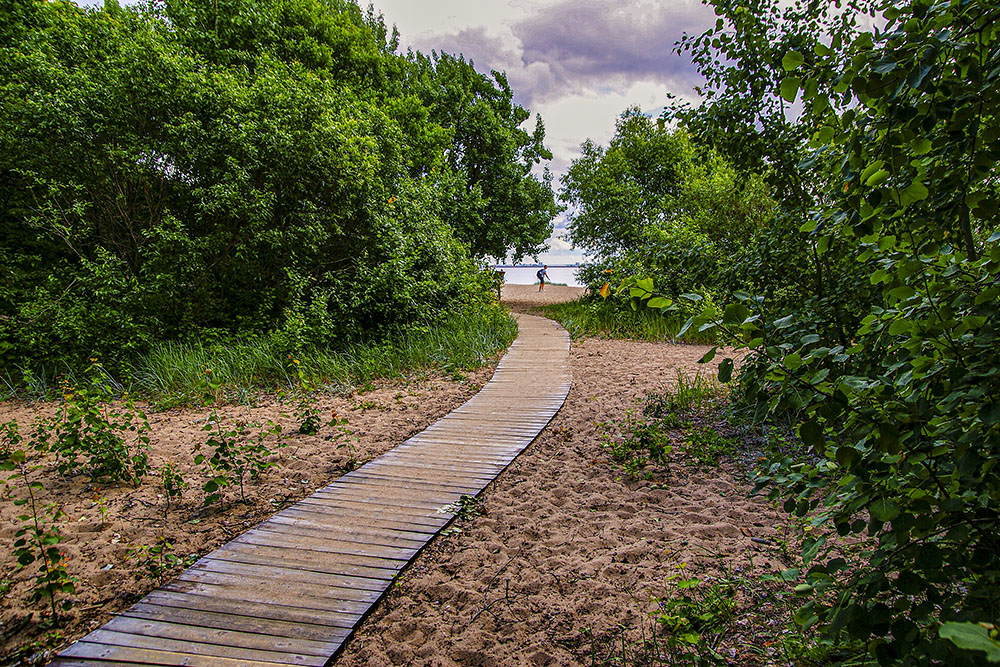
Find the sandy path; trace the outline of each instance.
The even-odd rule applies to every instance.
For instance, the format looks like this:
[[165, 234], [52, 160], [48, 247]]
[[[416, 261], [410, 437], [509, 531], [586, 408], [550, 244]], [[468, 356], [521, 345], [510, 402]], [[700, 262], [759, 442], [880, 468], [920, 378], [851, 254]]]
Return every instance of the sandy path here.
[[[665, 579], [683, 570], [686, 576], [718, 575], [720, 560], [738, 572], [779, 567], [769, 550], [749, 538], [772, 534], [783, 517], [763, 500], [747, 498], [749, 488], [733, 463], [702, 472], [678, 464], [648, 480], [632, 480], [615, 468], [602, 448], [601, 423], [641, 412], [643, 397], [672, 385], [679, 370], [689, 376], [712, 371], [696, 364], [706, 347], [591, 339], [574, 343], [572, 351], [573, 387], [564, 407], [542, 434], [482, 496], [482, 516], [459, 522], [460, 531], [438, 538], [404, 574], [393, 592], [350, 641], [336, 663], [337, 667], [408, 665], [588, 665], [622, 634], [637, 640], [657, 596], [663, 596]], [[507, 286], [504, 293], [512, 308], [522, 308], [567, 296], [571, 288], [548, 288], [540, 295], [531, 286]]]

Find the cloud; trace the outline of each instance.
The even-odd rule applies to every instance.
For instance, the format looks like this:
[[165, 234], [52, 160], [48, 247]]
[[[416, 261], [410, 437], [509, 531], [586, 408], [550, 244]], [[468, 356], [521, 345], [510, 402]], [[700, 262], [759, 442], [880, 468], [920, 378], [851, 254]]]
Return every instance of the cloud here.
[[506, 72], [520, 104], [529, 108], [570, 95], [582, 95], [592, 91], [618, 91], [627, 89], [640, 80], [668, 84], [675, 94], [688, 96], [701, 79], [689, 59], [672, 53], [674, 44], [684, 33], [701, 34], [713, 21], [713, 13], [699, 2], [634, 0], [610, 3], [605, 0], [561, 0], [555, 3], [532, 4], [529, 11], [489, 25], [469, 25], [453, 31], [425, 31], [410, 41], [414, 47], [425, 52], [434, 49], [463, 55], [473, 60], [481, 71], [498, 70]]
[[688, 58], [673, 53], [674, 44], [684, 33], [701, 34], [712, 22], [712, 12], [698, 2], [631, 0], [611, 3], [604, 0], [564, 0], [514, 24], [511, 29], [520, 44], [522, 61], [527, 68], [543, 63], [552, 78], [534, 85], [528, 80], [531, 101], [543, 101], [583, 91], [591, 87], [622, 89], [637, 81], [652, 81], [680, 86], [676, 93], [687, 94], [701, 79]]

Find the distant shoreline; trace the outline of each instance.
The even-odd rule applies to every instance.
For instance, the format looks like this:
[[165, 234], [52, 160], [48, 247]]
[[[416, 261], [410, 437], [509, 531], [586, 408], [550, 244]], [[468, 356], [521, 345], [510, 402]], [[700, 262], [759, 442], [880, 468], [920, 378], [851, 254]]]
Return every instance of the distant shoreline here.
[[538, 264], [523, 264], [519, 265], [493, 265], [496, 269], [517, 268], [533, 268], [547, 266], [550, 268], [580, 268], [581, 264], [552, 264], [548, 265]]

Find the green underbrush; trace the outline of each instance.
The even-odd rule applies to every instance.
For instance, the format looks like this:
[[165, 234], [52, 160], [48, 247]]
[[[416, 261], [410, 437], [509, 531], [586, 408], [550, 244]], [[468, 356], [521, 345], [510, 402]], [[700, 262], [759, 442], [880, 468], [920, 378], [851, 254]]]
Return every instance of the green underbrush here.
[[[545, 306], [542, 310], [545, 315], [559, 322], [570, 334], [573, 339], [591, 336], [598, 337], [631, 339], [658, 342], [677, 342], [678, 334], [687, 319], [687, 315], [680, 313], [664, 315], [645, 309], [634, 310], [612, 301], [583, 299]], [[684, 338], [684, 342], [707, 344], [716, 343], [715, 336], [711, 333], [689, 332]]]
[[[213, 342], [169, 342], [155, 345], [151, 351], [126, 364], [116, 374], [105, 371], [106, 383], [118, 394], [137, 394], [162, 405], [173, 405], [203, 401], [206, 395], [223, 400], [238, 401], [250, 394], [292, 387], [299, 382], [299, 375], [312, 385], [334, 391], [346, 391], [383, 378], [404, 378], [419, 371], [442, 371], [456, 374], [479, 367], [498, 352], [510, 345], [517, 333], [517, 324], [507, 312], [498, 307], [474, 309], [448, 316], [438, 323], [415, 327], [382, 340], [359, 342], [340, 350], [329, 348], [307, 348], [291, 354], [273, 335]], [[25, 367], [5, 370], [2, 376], [4, 398], [43, 398], [57, 396], [63, 379], [74, 385], [80, 384], [81, 371], [65, 365], [58, 369]]]

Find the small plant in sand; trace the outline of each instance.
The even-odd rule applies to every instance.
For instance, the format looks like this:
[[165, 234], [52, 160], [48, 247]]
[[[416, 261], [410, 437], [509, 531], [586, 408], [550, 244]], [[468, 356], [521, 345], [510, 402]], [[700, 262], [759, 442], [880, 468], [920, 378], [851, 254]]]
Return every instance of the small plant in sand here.
[[348, 471], [355, 469], [358, 465], [356, 445], [360, 439], [353, 435], [353, 431], [348, 426], [349, 421], [347, 417], [342, 418], [333, 410], [328, 426], [335, 429], [333, 434], [326, 436], [326, 439], [335, 442], [337, 449], [346, 449], [347, 453], [347, 458], [344, 464], [344, 468]]
[[701, 466], [713, 467], [718, 465], [720, 457], [735, 454], [737, 445], [732, 440], [721, 436], [714, 428], [701, 428], [688, 432], [683, 439], [683, 447], [686, 454], [694, 459]]
[[674, 449], [668, 432], [669, 426], [658, 420], [644, 422], [635, 417], [633, 412], [629, 411], [623, 423], [611, 422], [600, 425], [608, 432], [622, 431], [622, 435], [606, 437], [603, 447], [615, 462], [621, 464], [623, 471], [633, 477], [652, 478], [652, 471], [643, 471], [650, 462], [666, 467], [669, 472], [669, 457]]
[[718, 651], [719, 643], [734, 618], [737, 606], [736, 599], [736, 588], [727, 577], [711, 581], [685, 576], [685, 564], [681, 563], [674, 574], [667, 577], [667, 593], [663, 598], [653, 599], [658, 606], [651, 614], [665, 643], [663, 657], [669, 659], [668, 664], [686, 664], [697, 665], [730, 664]]
[[150, 448], [149, 425], [146, 415], [126, 396], [118, 410], [110, 406], [113, 390], [102, 367], [94, 359], [87, 370], [88, 384], [73, 387], [65, 378], [62, 382], [62, 402], [56, 416], [37, 422], [35, 449], [49, 448], [55, 455], [60, 474], [73, 475], [83, 467], [93, 480], [105, 479], [112, 482], [124, 481], [137, 486], [149, 469], [148, 452]]
[[171, 505], [174, 499], [180, 499], [185, 489], [188, 488], [188, 484], [183, 477], [173, 462], [168, 462], [161, 468], [160, 475], [160, 484], [165, 500], [164, 517], [170, 511]]
[[101, 531], [107, 527], [107, 519], [110, 509], [108, 505], [106, 496], [101, 495], [101, 488], [97, 487], [91, 499], [92, 504], [97, 509], [100, 520]]
[[156, 539], [152, 545], [135, 545], [128, 550], [126, 558], [137, 561], [150, 579], [157, 579], [167, 572], [185, 564], [185, 560], [173, 553], [174, 545], [166, 536], [161, 534]]
[[75, 594], [75, 577], [70, 576], [66, 568], [66, 557], [58, 546], [64, 539], [60, 531], [59, 523], [65, 519], [65, 515], [55, 503], [41, 504], [38, 494], [44, 490], [42, 483], [29, 477], [29, 472], [38, 467], [29, 464], [25, 450], [18, 448], [23, 442], [16, 425], [4, 424], [4, 432], [10, 445], [7, 455], [0, 463], [0, 470], [12, 472], [4, 481], [4, 485], [8, 488], [16, 485], [24, 494], [13, 501], [15, 507], [23, 507], [25, 513], [17, 516], [21, 525], [14, 533], [13, 549], [18, 568], [22, 569], [37, 564], [38, 572], [34, 579], [30, 598], [32, 602], [47, 601], [51, 614], [51, 622], [58, 622], [59, 610], [68, 611], [73, 607], [73, 599], [64, 596]]
[[322, 425], [321, 412], [316, 406], [314, 397], [316, 389], [306, 375], [299, 360], [292, 358], [289, 354], [288, 374], [294, 378], [291, 382], [291, 398], [295, 401], [294, 417], [299, 421], [298, 434], [313, 435], [319, 432]]
[[715, 378], [707, 378], [699, 374], [691, 379], [678, 369], [676, 386], [672, 390], [647, 396], [644, 411], [646, 415], [660, 419], [667, 419], [683, 421], [682, 417], [687, 414], [705, 413], [719, 407], [727, 395], [727, 391]]
[[222, 397], [224, 381], [210, 366], [205, 366], [194, 387], [193, 391], [204, 405], [210, 405], [214, 403]]
[[[237, 421], [225, 428], [217, 413], [213, 410], [203, 430], [211, 433], [208, 440], [195, 446], [195, 464], [207, 467], [212, 477], [202, 487], [206, 494], [204, 503], [209, 504], [220, 501], [224, 488], [235, 485], [239, 487], [241, 501], [246, 503], [245, 482], [248, 478], [253, 481], [257, 480], [266, 470], [274, 465], [269, 459], [273, 453], [267, 443], [268, 439], [280, 436], [281, 426], [269, 420], [263, 425], [257, 422], [248, 423]], [[200, 453], [201, 448], [212, 450], [208, 455]], [[284, 446], [279, 442], [276, 447]]]

